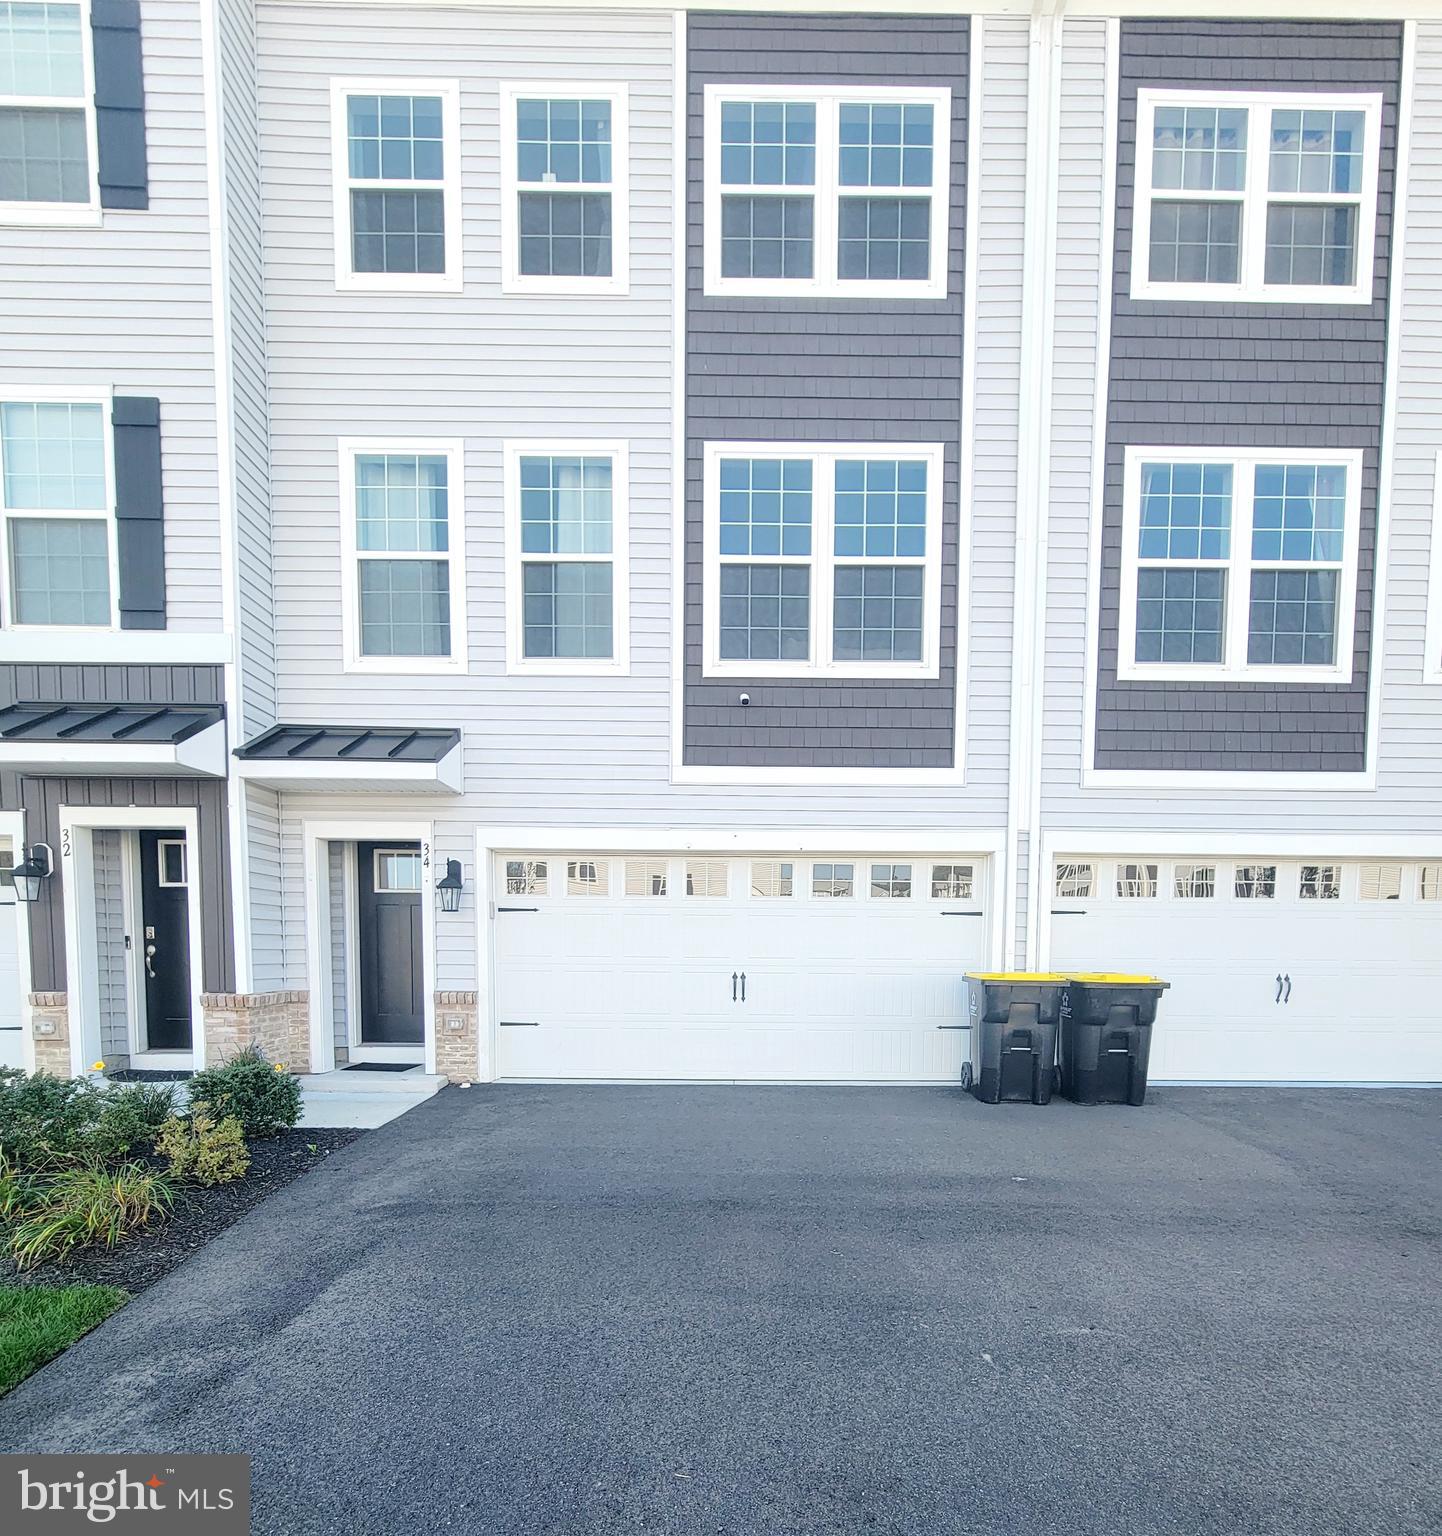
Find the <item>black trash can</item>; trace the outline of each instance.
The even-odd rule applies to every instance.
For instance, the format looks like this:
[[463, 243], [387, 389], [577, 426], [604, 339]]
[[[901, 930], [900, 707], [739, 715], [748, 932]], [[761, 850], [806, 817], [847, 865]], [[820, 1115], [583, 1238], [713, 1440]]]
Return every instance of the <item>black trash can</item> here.
[[1013, 1102], [1049, 1103], [1054, 1087], [1057, 1034], [1062, 999], [1069, 977], [1040, 973], [967, 973], [970, 1032], [970, 1059], [963, 1069], [963, 1085], [984, 1103]]
[[1063, 1095], [1077, 1103], [1142, 1105], [1146, 1094], [1152, 1031], [1162, 993], [1170, 984], [1151, 976], [1099, 973], [1072, 975], [1064, 1000], [1060, 1030], [1060, 1062]]

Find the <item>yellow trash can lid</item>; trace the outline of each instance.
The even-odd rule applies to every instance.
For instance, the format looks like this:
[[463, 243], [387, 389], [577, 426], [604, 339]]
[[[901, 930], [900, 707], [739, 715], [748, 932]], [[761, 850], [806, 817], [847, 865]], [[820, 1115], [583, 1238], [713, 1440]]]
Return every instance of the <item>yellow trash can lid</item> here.
[[1151, 975], [1120, 973], [1091, 973], [1073, 972], [1069, 979], [1075, 982], [1090, 985], [1129, 985], [1164, 986], [1168, 985], [1159, 978]]
[[1018, 984], [1065, 984], [1070, 978], [1066, 974], [1049, 973], [1002, 972], [994, 973], [965, 973], [965, 979], [989, 983]]

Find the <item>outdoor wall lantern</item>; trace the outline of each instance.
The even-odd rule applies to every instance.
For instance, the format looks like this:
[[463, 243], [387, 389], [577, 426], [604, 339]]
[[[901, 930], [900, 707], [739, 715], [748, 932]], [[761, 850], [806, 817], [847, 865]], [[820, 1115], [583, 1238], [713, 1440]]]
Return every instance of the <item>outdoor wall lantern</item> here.
[[29, 904], [39, 900], [43, 882], [53, 873], [53, 851], [47, 843], [39, 842], [31, 845], [20, 862], [16, 864], [11, 872], [17, 900]]
[[450, 913], [458, 912], [463, 886], [461, 861], [449, 859], [446, 864], [446, 875], [437, 882], [436, 888], [439, 894], [441, 910]]

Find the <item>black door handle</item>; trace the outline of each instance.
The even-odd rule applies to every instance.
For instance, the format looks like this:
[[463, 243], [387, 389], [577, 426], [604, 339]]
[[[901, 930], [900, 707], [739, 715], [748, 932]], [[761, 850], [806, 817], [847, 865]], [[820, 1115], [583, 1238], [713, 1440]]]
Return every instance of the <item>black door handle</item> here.
[[738, 974], [733, 971], [732, 978], [732, 998], [733, 1002], [737, 1001], [737, 988]]
[[1273, 1003], [1281, 1003], [1283, 984], [1283, 977], [1279, 972], [1276, 977], [1277, 988], [1277, 992]]
[[1292, 987], [1292, 983], [1289, 973], [1284, 977], [1285, 987], [1285, 992], [1283, 1000], [1284, 1004], [1289, 1004]]
[[741, 1000], [744, 1004], [746, 1000], [746, 973], [742, 972], [740, 976], [741, 996]]

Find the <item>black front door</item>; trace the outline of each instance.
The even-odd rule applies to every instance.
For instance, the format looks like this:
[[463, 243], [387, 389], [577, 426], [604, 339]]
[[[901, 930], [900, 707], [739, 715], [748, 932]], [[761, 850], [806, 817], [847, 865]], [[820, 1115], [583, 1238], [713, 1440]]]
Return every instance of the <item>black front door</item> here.
[[360, 1040], [362, 1044], [420, 1044], [424, 1041], [421, 854], [419, 844], [360, 843], [357, 850], [359, 914]]
[[141, 831], [139, 835], [141, 867], [141, 955], [145, 989], [146, 1045], [149, 1050], [189, 1050], [192, 1044], [191, 981], [189, 945], [189, 851], [182, 831]]

